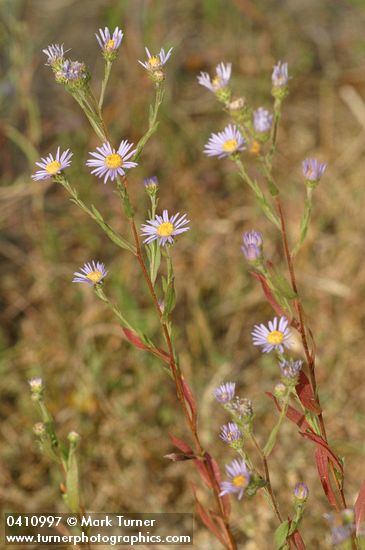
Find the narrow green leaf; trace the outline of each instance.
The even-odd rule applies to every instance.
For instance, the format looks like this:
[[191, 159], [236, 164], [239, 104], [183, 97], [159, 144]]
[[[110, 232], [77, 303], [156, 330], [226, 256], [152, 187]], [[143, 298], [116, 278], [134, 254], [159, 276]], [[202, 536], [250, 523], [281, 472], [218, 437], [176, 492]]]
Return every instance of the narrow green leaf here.
[[66, 479], [67, 499], [67, 503], [70, 510], [75, 513], [79, 512], [80, 508], [79, 497], [79, 485], [78, 466], [77, 462], [75, 446], [71, 444], [69, 454], [67, 466]]
[[286, 543], [287, 538], [289, 531], [289, 521], [285, 519], [279, 526], [276, 530], [274, 534], [274, 538], [275, 548], [278, 550], [282, 549]]

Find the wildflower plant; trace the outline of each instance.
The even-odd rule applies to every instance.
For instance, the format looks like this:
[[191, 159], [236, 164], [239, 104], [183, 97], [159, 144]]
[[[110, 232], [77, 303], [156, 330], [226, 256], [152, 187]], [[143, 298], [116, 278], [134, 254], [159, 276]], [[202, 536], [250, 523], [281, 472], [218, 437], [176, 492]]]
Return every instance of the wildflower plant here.
[[[259, 490], [264, 493], [279, 523], [273, 537], [276, 548], [306, 548], [300, 528], [309, 494], [308, 486], [302, 480], [294, 487], [292, 510], [284, 512], [272, 486], [269, 459], [279, 439], [281, 426], [286, 419], [297, 424], [302, 444], [310, 443], [315, 446], [315, 461], [321, 483], [329, 505], [342, 515], [348, 510], [344, 487], [344, 462], [330, 446], [317, 384], [314, 336], [308, 325], [296, 278], [294, 259], [304, 242], [311, 217], [314, 192], [327, 166], [310, 158], [302, 163], [307, 193], [297, 241], [291, 250], [280, 186], [276, 181], [273, 166], [283, 102], [289, 92], [289, 71], [287, 62], [279, 62], [274, 66], [271, 78], [272, 108], [253, 108], [242, 98], [235, 99], [230, 87], [232, 68], [231, 63], [218, 63], [213, 79], [206, 72], [198, 75], [198, 83], [213, 93], [229, 118], [225, 130], [210, 135], [203, 151], [214, 162], [231, 162], [239, 178], [253, 193], [259, 207], [281, 237], [287, 275], [265, 259], [263, 234], [255, 229], [243, 234], [242, 252], [275, 314], [267, 323], [258, 318], [252, 332], [252, 344], [266, 354], [272, 353], [280, 380], [269, 395], [278, 414], [264, 445], [256, 434], [254, 407], [250, 398], [240, 396], [235, 381], [222, 382], [214, 391], [214, 397], [229, 417], [219, 434], [228, 455], [225, 480], [216, 461], [206, 449], [198, 423], [198, 407], [176, 351], [173, 316], [176, 300], [173, 249], [190, 229], [189, 214], [171, 213], [163, 206], [158, 214], [160, 184], [155, 176], [145, 178], [144, 186], [149, 202], [148, 212], [139, 214], [146, 221], [139, 225], [129, 192], [129, 177], [138, 180], [138, 169], [143, 163], [143, 151], [157, 129], [159, 109], [163, 99], [167, 68], [173, 49], [161, 49], [156, 55], [146, 48], [147, 60], [139, 61], [154, 83], [155, 99], [151, 106], [147, 128], [134, 146], [127, 137], [117, 143], [110, 134], [103, 117], [103, 106], [112, 68], [123, 45], [123, 32], [118, 27], [112, 31], [106, 27], [95, 34], [104, 62], [104, 75], [98, 97], [90, 74], [84, 63], [67, 58], [63, 45], [53, 44], [43, 50], [56, 80], [77, 102], [100, 142], [86, 163], [92, 174], [113, 187], [129, 227], [129, 235], [122, 234], [110, 225], [102, 213], [82, 200], [68, 173], [72, 155], [70, 149], [43, 157], [33, 178], [35, 182], [50, 179], [69, 194], [73, 203], [94, 221], [112, 242], [136, 262], [144, 279], [154, 311], [160, 325], [163, 344], [157, 343], [121, 310], [110, 295], [108, 284], [108, 266], [97, 260], [88, 261], [74, 273], [73, 282], [87, 284], [98, 299], [112, 311], [131, 345], [152, 355], [160, 361], [174, 388], [190, 437], [190, 443], [171, 435], [172, 444], [182, 453], [167, 455], [173, 461], [191, 461], [210, 492], [210, 506], [203, 505], [194, 488], [194, 497], [201, 520], [227, 550], [238, 549], [231, 524], [229, 496], [252, 500]], [[67, 504], [71, 511], [80, 512], [77, 463], [75, 451], [80, 436], [74, 431], [68, 435], [68, 449], [58, 441], [53, 420], [45, 404], [43, 381], [37, 378], [30, 381], [31, 396], [39, 407], [42, 422], [35, 425], [34, 432], [42, 446], [65, 471]], [[358, 516], [354, 517], [345, 529], [354, 549], [358, 544]], [[295, 357], [292, 348], [294, 333], [302, 340], [303, 358]], [[363, 484], [354, 510], [364, 511], [365, 489]], [[248, 168], [247, 157], [256, 162], [261, 176], [256, 179]]]

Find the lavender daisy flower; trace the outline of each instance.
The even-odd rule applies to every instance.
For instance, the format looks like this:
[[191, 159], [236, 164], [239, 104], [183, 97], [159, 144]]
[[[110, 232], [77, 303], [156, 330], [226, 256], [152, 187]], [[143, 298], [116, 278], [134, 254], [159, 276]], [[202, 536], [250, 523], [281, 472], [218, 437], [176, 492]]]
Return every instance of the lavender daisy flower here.
[[307, 181], [315, 183], [319, 182], [327, 167], [327, 163], [321, 163], [317, 160], [312, 158], [308, 158], [303, 161], [302, 166], [304, 176]]
[[42, 162], [37, 162], [36, 165], [42, 168], [30, 177], [35, 181], [48, 179], [58, 174], [63, 170], [69, 166], [70, 166], [73, 153], [68, 149], [61, 154], [60, 153], [60, 147], [58, 147], [55, 157], [55, 159], [51, 153], [45, 158], [41, 158]]
[[42, 51], [47, 57], [47, 61], [46, 65], [50, 65], [51, 66], [63, 59], [64, 55], [68, 50], [64, 51], [63, 47], [63, 43], [62, 45], [56, 44], [52, 44], [47, 47], [47, 48], [42, 50]]
[[78, 87], [84, 85], [88, 82], [90, 76], [86, 69], [86, 67], [84, 63], [78, 61], [74, 61], [67, 59], [61, 63], [61, 65], [57, 67], [55, 74], [55, 78], [58, 83], [67, 84]]
[[223, 481], [220, 487], [221, 489], [220, 496], [227, 494], [234, 493], [238, 493], [238, 499], [240, 500], [244, 493], [250, 482], [250, 473], [244, 461], [241, 458], [240, 460], [234, 459], [230, 465], [226, 465], [227, 476], [231, 479], [228, 481]]
[[183, 227], [190, 221], [186, 218], [186, 214], [179, 217], [180, 213], [170, 216], [169, 215], [167, 210], [163, 210], [162, 216], [156, 215], [155, 219], [147, 221], [147, 224], [143, 224], [141, 236], [148, 237], [142, 242], [149, 244], [158, 238], [160, 246], [164, 246], [168, 243], [173, 245], [174, 241], [173, 237], [189, 230], [189, 227]]
[[211, 79], [210, 75], [206, 72], [201, 72], [197, 77], [198, 83], [203, 86], [207, 88], [214, 93], [223, 88], [227, 87], [231, 76], [231, 72], [232, 64], [227, 62], [226, 66], [223, 62], [218, 64], [216, 68], [216, 75]]
[[261, 233], [254, 230], [243, 233], [243, 245], [241, 249], [245, 257], [249, 261], [255, 261], [261, 258], [262, 251], [263, 239]]
[[272, 77], [272, 82], [273, 88], [284, 88], [287, 86], [289, 78], [288, 73], [288, 63], [279, 61], [273, 68]]
[[303, 365], [303, 361], [301, 360], [294, 361], [292, 360], [282, 360], [279, 365], [282, 373], [282, 374], [285, 378], [292, 379], [296, 379]]
[[260, 106], [253, 114], [253, 123], [255, 131], [261, 133], [265, 133], [269, 131], [272, 125], [273, 115], [267, 110]]
[[232, 422], [229, 422], [228, 425], [225, 425], [221, 427], [221, 431], [220, 438], [227, 443], [231, 444], [238, 441], [242, 439], [243, 436], [236, 423]]
[[223, 384], [214, 390], [214, 395], [217, 400], [218, 401], [223, 404], [227, 403], [233, 399], [235, 395], [235, 388], [236, 384], [234, 382], [230, 382]]
[[125, 170], [139, 165], [135, 162], [127, 160], [136, 153], [136, 149], [130, 150], [134, 146], [126, 140], [122, 140], [117, 151], [111, 146], [109, 142], [104, 143], [101, 147], [97, 147], [97, 152], [88, 152], [95, 158], [87, 160], [86, 165], [95, 168], [90, 172], [100, 178], [104, 178], [104, 183], [106, 183], [109, 178], [113, 181], [117, 178], [118, 175], [125, 176]]
[[79, 269], [83, 273], [75, 272], [72, 282], [82, 283], [86, 283], [90, 286], [93, 286], [99, 283], [101, 283], [108, 273], [103, 263], [98, 261], [96, 263], [94, 260], [90, 263], [85, 263], [83, 267]]
[[217, 156], [220, 158], [228, 157], [237, 152], [245, 149], [245, 140], [235, 125], [228, 125], [223, 132], [219, 132], [218, 134], [212, 134], [207, 144], [205, 145], [204, 152], [207, 156]]
[[285, 347], [289, 348], [291, 345], [291, 332], [288, 326], [289, 322], [284, 316], [279, 319], [276, 316], [273, 320], [268, 322], [268, 328], [263, 324], [255, 325], [252, 332], [253, 344], [257, 346], [262, 346], [262, 353], [268, 353], [275, 349], [283, 353]]
[[138, 60], [141, 65], [148, 71], [156, 71], [161, 69], [165, 64], [171, 55], [173, 48], [171, 47], [166, 54], [164, 48], [161, 48], [160, 53], [155, 55], [151, 55], [151, 54], [147, 47], [144, 47], [148, 57], [148, 60], [144, 62]]
[[112, 36], [107, 26], [103, 29], [99, 28], [99, 34], [95, 34], [97, 40], [104, 54], [115, 53], [120, 46], [122, 41], [123, 36], [123, 32], [117, 26], [115, 29]]

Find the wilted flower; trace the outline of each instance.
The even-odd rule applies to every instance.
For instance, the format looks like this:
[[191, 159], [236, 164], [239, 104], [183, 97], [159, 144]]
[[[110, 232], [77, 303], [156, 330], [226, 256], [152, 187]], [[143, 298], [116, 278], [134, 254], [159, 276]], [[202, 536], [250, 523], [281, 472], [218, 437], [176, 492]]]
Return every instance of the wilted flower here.
[[280, 399], [284, 398], [287, 394], [288, 393], [288, 389], [286, 385], [281, 382], [280, 382], [276, 384], [274, 388], [274, 396], [279, 399]]
[[204, 152], [207, 156], [217, 156], [220, 158], [228, 157], [237, 152], [245, 149], [245, 140], [235, 125], [228, 125], [224, 130], [224, 131], [217, 134], [212, 134], [207, 144], [205, 145]]
[[268, 353], [275, 349], [283, 353], [285, 347], [289, 348], [291, 344], [291, 332], [288, 326], [288, 320], [284, 317], [277, 318], [276, 316], [273, 320], [268, 322], [268, 328], [263, 324], [255, 325], [252, 332], [253, 344], [257, 346], [262, 346], [262, 350], [264, 353]]
[[283, 63], [280, 61], [273, 67], [272, 78], [272, 84], [274, 88], [284, 88], [287, 86], [289, 77], [288, 76], [288, 63]]
[[236, 423], [232, 422], [229, 422], [228, 425], [225, 425], [221, 427], [221, 433], [220, 435], [221, 439], [230, 444], [234, 442], [240, 441], [242, 438], [242, 434], [239, 428]]
[[148, 222], [142, 225], [142, 231], [141, 236], [148, 237], [142, 242], [149, 244], [158, 238], [160, 246], [164, 246], [168, 243], [173, 245], [174, 241], [173, 237], [189, 230], [189, 227], [183, 227], [190, 221], [186, 218], [186, 214], [180, 216], [180, 212], [170, 217], [167, 210], [163, 210], [163, 215], [156, 215], [155, 219], [146, 221]]
[[253, 418], [253, 405], [251, 400], [247, 398], [239, 398], [237, 395], [235, 399], [230, 405], [230, 409], [240, 420], [249, 419]]
[[50, 65], [51, 66], [62, 60], [63, 60], [64, 55], [68, 50], [64, 51], [63, 47], [63, 43], [62, 45], [56, 44], [52, 44], [47, 47], [47, 48], [42, 50], [42, 51], [47, 57], [47, 61], [46, 65]]
[[37, 422], [33, 427], [33, 432], [37, 437], [41, 437], [45, 435], [46, 431], [45, 426], [43, 422]]
[[244, 232], [243, 237], [243, 245], [241, 249], [245, 257], [249, 261], [254, 261], [258, 260], [261, 256], [262, 252], [263, 239], [261, 233], [254, 230]]
[[221, 489], [220, 496], [227, 494], [234, 493], [238, 493], [238, 499], [240, 500], [244, 493], [250, 482], [250, 473], [243, 459], [234, 459], [230, 465], [226, 465], [226, 470], [227, 474], [230, 479], [229, 481], [223, 481], [220, 487]]
[[41, 159], [42, 162], [37, 162], [36, 165], [42, 168], [30, 177], [35, 181], [48, 179], [60, 173], [61, 171], [70, 166], [73, 153], [68, 149], [61, 154], [60, 151], [60, 147], [58, 147], [56, 154], [54, 159], [53, 154], [49, 154], [48, 157]]
[[315, 159], [309, 158], [304, 160], [302, 164], [303, 174], [308, 184], [315, 186], [319, 181], [324, 173], [327, 167], [327, 163], [321, 163]]
[[151, 54], [147, 47], [144, 47], [148, 57], [147, 61], [143, 62], [138, 60], [141, 65], [147, 70], [151, 72], [157, 71], [161, 69], [165, 64], [171, 55], [173, 48], [171, 47], [166, 54], [163, 47], [161, 48], [160, 53], [155, 55], [151, 55]]
[[55, 75], [56, 81], [60, 83], [67, 84], [74, 87], [79, 87], [85, 85], [89, 79], [89, 75], [83, 62], [73, 61], [67, 58], [57, 69]]
[[202, 72], [198, 75], [197, 79], [199, 84], [207, 88], [214, 93], [223, 88], [227, 87], [231, 76], [231, 72], [232, 64], [227, 62], [226, 66], [223, 62], [218, 64], [216, 68], [216, 75], [211, 79], [210, 75], [206, 72]]
[[296, 485], [293, 492], [295, 497], [297, 501], [304, 502], [306, 501], [309, 495], [309, 490], [307, 486], [304, 482], [300, 482], [296, 484]]
[[236, 384], [233, 382], [229, 382], [224, 384], [223, 384], [214, 390], [214, 395], [218, 402], [223, 403], [223, 404], [227, 403], [233, 399], [235, 394], [235, 388]]
[[108, 273], [103, 263], [98, 261], [96, 263], [94, 260], [90, 263], [85, 263], [83, 267], [79, 270], [83, 273], [75, 272], [72, 282], [82, 283], [86, 283], [91, 286], [101, 283]]
[[106, 183], [109, 178], [113, 181], [117, 178], [118, 175], [125, 176], [125, 170], [139, 165], [135, 162], [127, 160], [135, 154], [136, 149], [131, 150], [133, 145], [126, 140], [122, 140], [117, 151], [113, 148], [109, 142], [104, 143], [101, 147], [97, 147], [97, 152], [88, 152], [95, 158], [87, 160], [86, 165], [95, 168], [90, 172], [100, 178], [104, 178], [104, 183]]
[[266, 133], [271, 129], [273, 119], [273, 115], [267, 110], [260, 106], [253, 114], [253, 123], [255, 131], [261, 133]]
[[67, 437], [71, 444], [76, 444], [80, 440], [80, 436], [77, 432], [73, 431], [70, 431]]
[[113, 60], [117, 55], [117, 51], [121, 44], [123, 36], [123, 32], [117, 26], [115, 29], [112, 36], [107, 26], [103, 29], [99, 28], [99, 34], [95, 34], [97, 40], [103, 52], [104, 57], [109, 60]]
[[301, 360], [294, 361], [292, 360], [288, 360], [284, 359], [279, 364], [283, 377], [289, 379], [295, 379], [298, 375], [303, 365], [303, 361]]

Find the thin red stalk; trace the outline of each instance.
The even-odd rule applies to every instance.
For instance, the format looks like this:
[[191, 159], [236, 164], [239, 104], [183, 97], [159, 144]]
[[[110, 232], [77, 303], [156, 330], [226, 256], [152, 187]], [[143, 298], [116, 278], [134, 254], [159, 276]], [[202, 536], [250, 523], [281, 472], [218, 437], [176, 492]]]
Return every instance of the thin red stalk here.
[[[170, 359], [170, 368], [174, 379], [177, 395], [197, 448], [199, 454], [203, 459], [205, 456], [205, 452], [200, 440], [196, 427], [187, 408], [182, 386], [181, 372], [175, 361], [173, 348], [169, 332], [166, 324], [162, 318], [162, 314], [155, 291], [144, 261], [139, 238], [135, 223], [133, 218], [130, 218], [130, 224], [136, 248], [136, 255], [156, 310], [160, 319], [163, 330], [166, 343], [168, 347]], [[210, 463], [207, 459], [205, 462], [220, 516], [224, 524], [228, 541], [228, 550], [237, 550], [237, 546], [230, 529], [229, 523], [225, 513], [222, 501], [219, 495], [220, 489]], [[127, 191], [126, 179], [124, 180], [124, 184]]]
[[[318, 404], [320, 406], [315, 373], [315, 359], [314, 354], [310, 353], [306, 332], [304, 321], [304, 311], [298, 295], [298, 291], [297, 286], [294, 267], [289, 247], [288, 241], [284, 214], [279, 197], [277, 197], [276, 202], [281, 224], [281, 231], [284, 250], [290, 276], [292, 287], [298, 298], [294, 301], [299, 320], [299, 329], [307, 362], [308, 363], [311, 385]], [[338, 490], [343, 508], [347, 508], [346, 500], [344, 494], [343, 488], [334, 470], [333, 464], [330, 462], [329, 464], [333, 478]], [[322, 413], [319, 413], [318, 418], [320, 425], [321, 436], [328, 443], [324, 421]]]

